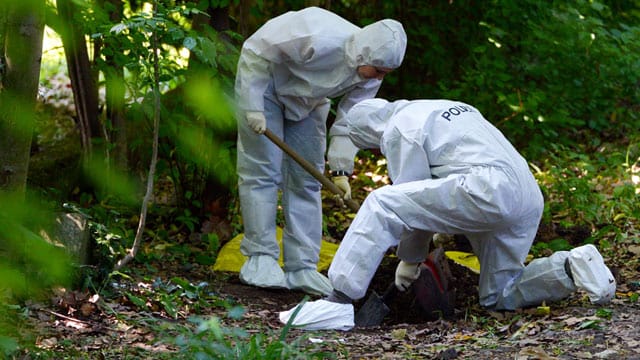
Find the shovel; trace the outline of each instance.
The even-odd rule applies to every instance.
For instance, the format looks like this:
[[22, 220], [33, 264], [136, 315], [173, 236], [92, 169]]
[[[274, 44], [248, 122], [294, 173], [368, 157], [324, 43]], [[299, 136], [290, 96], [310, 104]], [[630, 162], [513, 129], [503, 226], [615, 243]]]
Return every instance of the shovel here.
[[[308, 172], [322, 184], [335, 194], [340, 196], [341, 200], [344, 196], [344, 192], [325, 176], [315, 167], [305, 159], [299, 155], [290, 147], [268, 129], [267, 128], [263, 134], [294, 160], [304, 169]], [[359, 208], [359, 204], [350, 198], [349, 200], [344, 200], [345, 203], [352, 211], [357, 212]]]
[[384, 318], [390, 311], [388, 304], [396, 297], [398, 290], [393, 280], [381, 297], [374, 290], [360, 309], [355, 315], [354, 321], [356, 327], [366, 327], [377, 326], [381, 324]]

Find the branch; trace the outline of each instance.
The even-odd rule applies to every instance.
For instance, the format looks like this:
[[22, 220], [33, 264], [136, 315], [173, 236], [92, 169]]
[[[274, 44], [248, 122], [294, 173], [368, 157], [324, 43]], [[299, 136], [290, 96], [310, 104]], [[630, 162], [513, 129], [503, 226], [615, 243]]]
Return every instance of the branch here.
[[[148, 204], [153, 192], [155, 171], [157, 163], [160, 113], [159, 69], [157, 30], [154, 28], [152, 32], [152, 41], [154, 80], [153, 84], [154, 106], [154, 119], [152, 155], [147, 183], [146, 193], [142, 203], [139, 223], [133, 245], [125, 257], [116, 263], [114, 270], [118, 271], [125, 265], [135, 257], [140, 246], [146, 220]], [[157, 0], [154, 3], [154, 16], [156, 15], [157, 9]]]

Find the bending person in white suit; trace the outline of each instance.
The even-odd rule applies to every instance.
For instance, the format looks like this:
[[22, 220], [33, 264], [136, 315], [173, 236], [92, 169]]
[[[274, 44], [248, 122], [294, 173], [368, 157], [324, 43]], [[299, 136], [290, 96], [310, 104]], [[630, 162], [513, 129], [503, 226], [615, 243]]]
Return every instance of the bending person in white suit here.
[[[406, 290], [420, 275], [420, 265], [428, 255], [430, 241], [434, 233], [463, 234], [468, 238], [480, 264], [479, 301], [482, 306], [497, 310], [511, 310], [563, 299], [579, 288], [585, 289], [593, 303], [608, 303], [615, 295], [616, 281], [594, 245], [587, 245], [534, 260], [525, 267], [524, 263], [538, 229], [544, 205], [540, 189], [525, 160], [496, 127], [489, 123], [475, 107], [460, 102], [447, 100], [402, 100], [391, 102], [381, 99], [369, 99], [356, 104], [347, 115], [349, 137], [358, 148], [379, 148], [387, 161], [387, 168], [392, 184], [376, 189], [368, 195], [342, 241], [329, 270], [328, 276], [335, 291], [327, 298], [305, 304], [294, 323], [308, 328], [349, 330], [353, 325], [353, 301], [363, 297], [385, 253], [390, 247], [397, 246], [398, 263], [395, 282], [399, 290]], [[291, 313], [283, 312], [280, 319], [286, 322]]]

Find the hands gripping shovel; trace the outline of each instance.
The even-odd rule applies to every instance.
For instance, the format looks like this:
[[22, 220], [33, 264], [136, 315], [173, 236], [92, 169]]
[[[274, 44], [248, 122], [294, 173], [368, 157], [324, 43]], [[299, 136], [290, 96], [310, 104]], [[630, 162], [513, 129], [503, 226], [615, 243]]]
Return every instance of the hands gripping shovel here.
[[[344, 192], [339, 188], [330, 180], [319, 171], [309, 162], [298, 154], [289, 146], [268, 129], [265, 130], [264, 135], [294, 160], [324, 186], [328, 188], [332, 192], [342, 198], [344, 196]], [[346, 204], [352, 211], [357, 212], [359, 208], [359, 204], [350, 198], [349, 200], [344, 200]]]

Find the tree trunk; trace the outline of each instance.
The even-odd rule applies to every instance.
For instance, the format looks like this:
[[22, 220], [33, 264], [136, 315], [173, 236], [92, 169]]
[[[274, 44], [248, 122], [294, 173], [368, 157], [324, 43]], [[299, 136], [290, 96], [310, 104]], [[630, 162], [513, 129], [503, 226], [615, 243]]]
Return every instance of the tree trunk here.
[[238, 28], [237, 32], [241, 35], [243, 39], [248, 37], [253, 30], [250, 30], [251, 26], [249, 24], [251, 18], [250, 13], [250, 9], [252, 2], [251, 0], [240, 0], [238, 4]]
[[[105, 78], [106, 100], [106, 112], [108, 125], [108, 139], [113, 145], [113, 152], [111, 160], [121, 168], [128, 169], [128, 145], [125, 118], [125, 87], [124, 72], [123, 68], [115, 63], [114, 55], [107, 55], [106, 60], [109, 67], [104, 74]], [[123, 2], [119, 0], [107, 0], [111, 5], [113, 10], [109, 12], [111, 22], [116, 23], [121, 22], [123, 15]]]
[[61, 35], [74, 97], [74, 101], [78, 118], [81, 133], [84, 159], [88, 161], [92, 152], [92, 144], [91, 139], [94, 137], [99, 137], [101, 133], [101, 127], [98, 120], [98, 95], [96, 83], [91, 71], [91, 65], [89, 59], [84, 33], [78, 27], [74, 15], [78, 10], [71, 0], [57, 0], [57, 6], [58, 12], [63, 24], [66, 25]]
[[5, 40], [6, 35], [7, 23], [9, 19], [8, 14], [8, 10], [9, 11], [7, 2], [0, 2], [0, 92], [2, 89], [2, 83], [3, 75], [5, 71], [5, 53], [4, 55], [5, 47]]
[[41, 61], [44, 26], [44, 14], [45, 4], [44, 0], [21, 0], [3, 4], [1, 9], [6, 17], [2, 42], [3, 46], [2, 51], [4, 67], [0, 85], [0, 159], [0, 190], [10, 192], [25, 193], [26, 185], [32, 136], [35, 123], [35, 103], [37, 95]]

